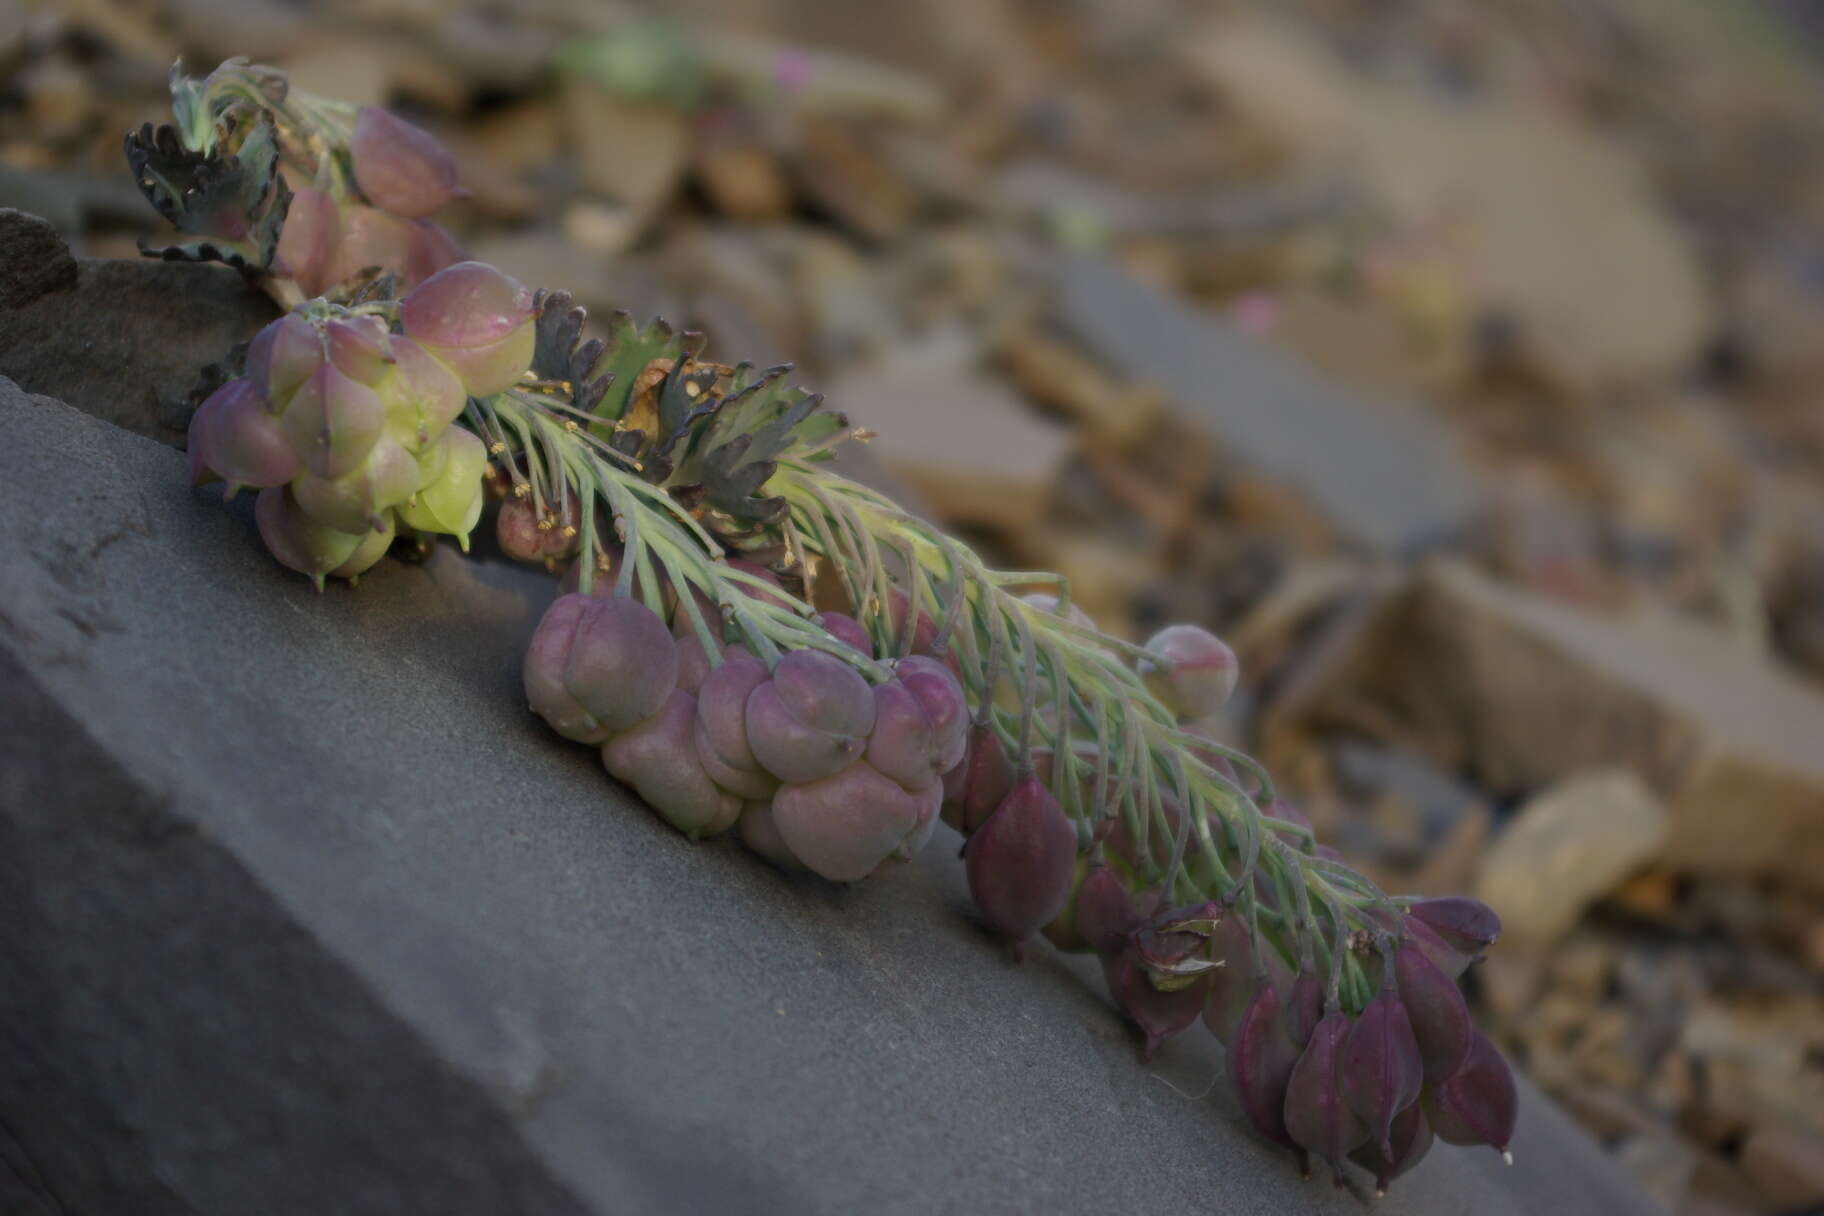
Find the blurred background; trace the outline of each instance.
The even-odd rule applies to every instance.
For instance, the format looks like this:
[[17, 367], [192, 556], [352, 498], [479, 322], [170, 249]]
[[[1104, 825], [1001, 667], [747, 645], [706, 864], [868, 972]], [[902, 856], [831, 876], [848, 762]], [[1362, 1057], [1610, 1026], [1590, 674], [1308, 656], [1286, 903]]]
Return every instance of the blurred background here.
[[436, 0], [0, 0], [0, 203], [47, 216], [84, 255], [129, 257], [156, 220], [123, 170], [122, 133], [166, 116], [165, 73], [175, 59], [199, 74], [234, 54], [284, 66], [298, 88], [395, 108], [448, 141], [475, 196], [441, 215], [472, 252], [534, 285], [568, 288], [598, 316], [620, 307], [707, 331], [711, 358], [797, 364], [801, 379], [878, 433], [863, 468], [1005, 565], [1059, 570], [1102, 627], [1136, 637], [1175, 619], [1217, 628], [1243, 656], [1243, 693], [1212, 730], [1264, 759], [1329, 840], [1390, 890], [1482, 895], [1507, 921], [1504, 943], [1471, 977], [1477, 1013], [1518, 1061], [1677, 1213], [1824, 1211], [1824, 113], [1824, 10], [1803, 0], [931, 0], [918, 4], [708, 0], [648, 7], [565, 0], [446, 4]]

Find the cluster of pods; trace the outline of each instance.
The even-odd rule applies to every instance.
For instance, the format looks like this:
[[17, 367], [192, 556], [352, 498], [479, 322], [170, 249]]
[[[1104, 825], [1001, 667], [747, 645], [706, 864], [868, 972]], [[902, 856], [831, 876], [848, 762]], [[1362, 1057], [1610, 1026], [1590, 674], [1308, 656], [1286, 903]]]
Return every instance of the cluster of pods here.
[[470, 397], [494, 393], [518, 382], [533, 358], [534, 298], [523, 286], [487, 264], [460, 261], [437, 272], [396, 302], [348, 308], [317, 300], [301, 306], [262, 329], [248, 346], [244, 375], [225, 383], [200, 406], [190, 422], [188, 446], [193, 482], [225, 481], [228, 495], [245, 486], [259, 490], [255, 514], [266, 546], [281, 563], [318, 581], [330, 576], [354, 578], [380, 560], [401, 529], [466, 537], [481, 514], [486, 453], [482, 440], [454, 423]]

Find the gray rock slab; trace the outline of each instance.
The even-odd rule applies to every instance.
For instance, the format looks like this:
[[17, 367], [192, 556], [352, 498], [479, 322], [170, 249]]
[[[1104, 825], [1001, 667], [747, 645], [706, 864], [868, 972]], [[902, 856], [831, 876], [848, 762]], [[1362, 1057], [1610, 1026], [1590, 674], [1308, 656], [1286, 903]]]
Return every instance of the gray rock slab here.
[[[189, 419], [185, 399], [199, 381], [202, 367], [221, 360], [235, 343], [245, 341], [276, 314], [276, 306], [234, 270], [215, 265], [77, 257], [72, 267], [61, 239], [47, 222], [19, 211], [0, 212], [0, 356], [0, 373], [32, 392], [50, 395], [141, 434], [169, 442], [181, 437]], [[62, 268], [49, 276], [40, 270], [48, 261]]]
[[[953, 842], [852, 889], [785, 879], [730, 841], [691, 846], [606, 779], [589, 751], [552, 738], [522, 705], [516, 661], [549, 585], [526, 569], [465, 560], [446, 546], [422, 566], [384, 562], [356, 587], [317, 593], [262, 554], [246, 508], [186, 487], [181, 455], [0, 381], [0, 705], [0, 1211], [249, 1213], [682, 1212], [1360, 1212], [1357, 1199], [1311, 1180], [1247, 1134], [1225, 1095], [1195, 1099], [1223, 1070], [1212, 1040], [1188, 1035], [1143, 1068], [1132, 1038], [1075, 962], [1045, 952], [1019, 967], [971, 925]], [[1487, 1151], [1438, 1150], [1379, 1207], [1391, 1213], [1643, 1213], [1657, 1210], [1562, 1114], [1526, 1086], [1513, 1169]]]
[[1478, 506], [1472, 475], [1442, 424], [1408, 403], [1347, 389], [1279, 351], [1137, 279], [1106, 259], [1084, 256], [1061, 260], [1054, 269], [1054, 311], [1061, 326], [1088, 350], [1122, 374], [1161, 385], [1187, 420], [1200, 424], [1239, 461], [1300, 490], [1342, 536], [1376, 549], [1404, 553], [1433, 546], [1464, 531]]

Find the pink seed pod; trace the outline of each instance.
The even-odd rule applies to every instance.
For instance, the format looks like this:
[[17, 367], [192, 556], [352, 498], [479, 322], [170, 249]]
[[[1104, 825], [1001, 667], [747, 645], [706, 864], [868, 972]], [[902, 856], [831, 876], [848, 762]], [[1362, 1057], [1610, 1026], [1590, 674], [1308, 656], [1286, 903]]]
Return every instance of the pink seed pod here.
[[1119, 953], [1132, 933], [1156, 911], [1160, 897], [1156, 889], [1144, 889], [1136, 896], [1106, 863], [1096, 862], [1089, 865], [1073, 901], [1075, 931], [1087, 948], [1103, 956]]
[[1517, 1116], [1517, 1091], [1507, 1063], [1489, 1039], [1479, 1031], [1474, 1033], [1469, 1054], [1463, 1066], [1447, 1080], [1427, 1088], [1423, 1100], [1428, 1121], [1439, 1140], [1461, 1146], [1489, 1144], [1507, 1158]]
[[943, 821], [966, 836], [972, 835], [1012, 790], [1014, 782], [1013, 767], [997, 732], [988, 724], [976, 724], [967, 731], [964, 758], [943, 776], [945, 792], [942, 813]]
[[267, 403], [251, 380], [241, 378], [227, 382], [207, 398], [192, 417], [188, 438], [193, 477], [205, 470], [227, 481], [230, 495], [240, 486], [266, 488], [286, 484], [299, 474], [303, 467], [283, 430], [267, 408]]
[[541, 518], [531, 498], [510, 497], [502, 503], [496, 517], [496, 538], [503, 552], [515, 560], [533, 563], [555, 562], [573, 556], [580, 545], [580, 509], [575, 498], [568, 498], [561, 513], [548, 505], [546, 514]]
[[443, 144], [429, 133], [380, 107], [366, 106], [360, 109], [349, 148], [357, 186], [373, 205], [399, 216], [413, 218], [429, 215], [456, 198], [467, 197], [469, 192], [458, 185], [455, 159]]
[[391, 372], [395, 360], [392, 353], [390, 336], [384, 320], [374, 315], [353, 315], [331, 319], [323, 324], [322, 329], [329, 358], [338, 369], [355, 381], [374, 388]]
[[613, 731], [598, 720], [569, 689], [564, 678], [578, 628], [593, 614], [593, 598], [573, 594], [560, 596], [544, 613], [533, 635], [523, 665], [524, 688], [530, 707], [561, 736], [581, 743], [601, 744]]
[[1392, 1180], [1409, 1171], [1423, 1159], [1435, 1139], [1420, 1105], [1415, 1103], [1400, 1113], [1394, 1121], [1391, 1136], [1392, 1156], [1384, 1155], [1379, 1145], [1368, 1142], [1350, 1154], [1350, 1160], [1371, 1172], [1376, 1178], [1377, 1198], [1385, 1195]]
[[1395, 977], [1419, 1046], [1425, 1082], [1434, 1085], [1455, 1074], [1466, 1061], [1475, 1029], [1458, 985], [1441, 971], [1424, 951], [1409, 940], [1400, 946], [1395, 956]]
[[[644, 605], [627, 596], [604, 599], [585, 597], [588, 606], [579, 618], [563, 669], [563, 686], [600, 724], [615, 732], [631, 729], [666, 706], [676, 686], [677, 649], [663, 621]], [[687, 722], [681, 733], [689, 743]]]
[[294, 394], [314, 375], [328, 357], [321, 332], [299, 313], [289, 313], [263, 327], [249, 343], [245, 364], [247, 378], [261, 389], [270, 410], [276, 414], [284, 413]]
[[392, 374], [380, 388], [389, 432], [410, 451], [420, 453], [437, 440], [461, 413], [467, 401], [467, 394], [454, 372], [412, 340], [402, 335], [391, 335]]
[[372, 389], [355, 381], [327, 362], [323, 364], [298, 388], [284, 408], [280, 421], [289, 442], [307, 470], [321, 477], [336, 478], [351, 472], [364, 461], [383, 431], [385, 413], [379, 398]]
[[[911, 600], [904, 590], [894, 586], [889, 592], [887, 616], [892, 632], [885, 651], [896, 655], [905, 631], [905, 623]], [[909, 654], [927, 654], [936, 638], [939, 623], [921, 606], [914, 626], [912, 643]]]
[[[612, 775], [631, 786], [667, 823], [694, 840], [726, 831], [735, 824], [743, 806], [740, 798], [717, 787], [700, 764], [690, 733], [695, 719], [695, 697], [675, 687], [660, 710], [608, 740], [602, 747], [602, 763]], [[630, 600], [594, 601], [604, 607]]]
[[787, 846], [774, 820], [771, 799], [749, 802], [744, 805], [738, 821], [738, 829], [745, 844], [755, 852], [783, 870], [790, 872], [804, 872], [807, 868]]
[[933, 761], [940, 776], [961, 761], [967, 742], [968, 719], [966, 703], [960, 681], [949, 667], [931, 657], [914, 655], [898, 660], [894, 665], [896, 677], [914, 695], [931, 721], [936, 754]]
[[960, 762], [965, 741], [966, 711], [961, 687], [941, 664], [921, 656], [910, 656], [895, 663], [895, 679], [874, 687], [875, 723], [864, 754], [871, 765], [909, 790], [921, 790], [941, 780], [943, 773]]
[[530, 365], [535, 340], [533, 294], [521, 284], [486, 263], [467, 261], [446, 267], [409, 291], [400, 301], [400, 318], [405, 332], [457, 372], [470, 396], [488, 396], [513, 386]]
[[763, 768], [748, 742], [745, 706], [754, 689], [770, 678], [764, 663], [741, 652], [704, 675], [698, 694], [693, 739], [705, 768], [721, 787], [747, 800], [768, 800], [779, 787], [779, 780]]
[[848, 614], [837, 612], [822, 612], [816, 618], [819, 625], [832, 636], [850, 646], [866, 657], [873, 658], [874, 652], [871, 639], [856, 619]]
[[1423, 1060], [1410, 1018], [1393, 978], [1389, 975], [1355, 1020], [1342, 1045], [1339, 1061], [1343, 1099], [1368, 1130], [1369, 1137], [1389, 1159], [1393, 1156], [1390, 1140], [1393, 1118], [1416, 1101], [1424, 1081]]
[[1343, 1159], [1370, 1139], [1367, 1127], [1344, 1098], [1343, 1046], [1351, 1034], [1351, 1021], [1341, 1010], [1328, 1013], [1317, 1025], [1287, 1079], [1284, 1108], [1285, 1131], [1296, 1144], [1330, 1163], [1337, 1186], [1344, 1182]]
[[[342, 577], [360, 573], [385, 553], [385, 543], [366, 565], [358, 566], [357, 551], [371, 543], [375, 533], [353, 534], [338, 531], [316, 521], [299, 509], [286, 487], [261, 489], [256, 502], [255, 515], [260, 534], [268, 549], [281, 564], [311, 577], [321, 591], [325, 578], [333, 574]], [[360, 557], [367, 557], [370, 549], [362, 552]]]
[[1200, 718], [1213, 712], [1229, 700], [1239, 677], [1238, 662], [1231, 648], [1207, 630], [1189, 623], [1168, 626], [1149, 639], [1144, 648], [1153, 657], [1140, 663], [1139, 672], [1155, 696], [1182, 719]]
[[449, 232], [440, 225], [427, 219], [408, 220], [405, 259], [401, 269], [400, 288], [409, 291], [444, 268], [469, 259], [468, 254]]
[[885, 861], [901, 852], [935, 813], [938, 792], [936, 787], [922, 793], [911, 793], [864, 762], [856, 762], [829, 776], [812, 782], [787, 784], [773, 796], [772, 820], [788, 851], [809, 869], [831, 881], [852, 882], [867, 877]]
[[294, 280], [305, 298], [319, 297], [331, 283], [327, 277], [333, 260], [340, 222], [340, 215], [335, 201], [327, 192], [311, 187], [302, 187], [294, 191], [285, 215], [274, 257], [274, 270]]
[[1142, 1057], [1149, 1060], [1163, 1043], [1196, 1023], [1207, 998], [1208, 978], [1198, 981], [1186, 988], [1170, 991], [1161, 990], [1154, 984], [1137, 947], [1130, 943], [1114, 954], [1103, 955], [1103, 967], [1111, 998], [1143, 1035]]
[[1450, 896], [1420, 900], [1406, 909], [1411, 917], [1423, 923], [1450, 947], [1474, 958], [1478, 957], [1498, 939], [1501, 927], [1499, 917], [1482, 901], [1463, 896]]
[[1228, 1043], [1228, 1070], [1245, 1115], [1260, 1135], [1296, 1152], [1302, 1143], [1293, 1138], [1286, 1125], [1286, 1103], [1288, 1083], [1301, 1052], [1288, 1031], [1278, 990], [1271, 982], [1255, 982], [1251, 998]]
[[1089, 951], [1089, 947], [1078, 932], [1075, 919], [1077, 901], [1088, 873], [1089, 860], [1081, 854], [1074, 864], [1069, 896], [1058, 916], [1041, 928], [1042, 935], [1057, 949], [1071, 953], [1084, 953]]
[[754, 689], [745, 706], [749, 745], [763, 767], [784, 782], [799, 784], [818, 781], [841, 771], [861, 757], [875, 722], [875, 703], [872, 690], [856, 669], [832, 655], [811, 649], [787, 653], [774, 668], [771, 679]]
[[345, 532], [357, 533], [389, 527], [390, 510], [406, 501], [418, 490], [421, 468], [414, 457], [390, 437], [381, 436], [360, 466], [339, 478], [329, 479], [302, 472], [291, 485], [296, 505], [318, 521]]
[[410, 257], [414, 237], [409, 221], [380, 209], [349, 201], [343, 203], [333, 252], [326, 275], [326, 291], [340, 287], [361, 275], [402, 271]]
[[419, 531], [454, 535], [466, 551], [469, 533], [478, 521], [484, 500], [482, 477], [486, 464], [486, 450], [480, 439], [463, 428], [451, 427], [436, 442], [444, 451], [420, 456], [421, 471], [430, 460], [438, 460], [442, 467], [435, 477], [423, 483], [409, 501], [397, 508], [401, 522]]
[[965, 865], [972, 897], [987, 926], [1011, 942], [1016, 960], [1022, 957], [1027, 939], [1059, 914], [1069, 896], [1078, 843], [1076, 828], [1057, 801], [1032, 774], [1022, 778], [966, 844]]

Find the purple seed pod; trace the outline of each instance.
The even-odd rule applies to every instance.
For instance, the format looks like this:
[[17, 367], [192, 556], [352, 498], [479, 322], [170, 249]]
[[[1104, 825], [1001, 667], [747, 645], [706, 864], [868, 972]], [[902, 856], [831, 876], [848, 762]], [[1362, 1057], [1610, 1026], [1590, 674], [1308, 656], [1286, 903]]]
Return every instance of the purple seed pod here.
[[942, 813], [943, 821], [966, 836], [972, 835], [1012, 790], [1014, 782], [1013, 767], [998, 734], [990, 724], [976, 724], [968, 729], [963, 760], [946, 773], [944, 779], [945, 792]]
[[1296, 1144], [1330, 1163], [1337, 1185], [1343, 1185], [1345, 1157], [1370, 1139], [1367, 1127], [1345, 1099], [1344, 1049], [1353, 1029], [1349, 1018], [1339, 1010], [1330, 1013], [1320, 1020], [1287, 1079], [1284, 1106], [1285, 1131]]
[[340, 222], [329, 268], [325, 275], [326, 289], [340, 286], [361, 275], [372, 273], [397, 272], [404, 268], [410, 257], [413, 235], [409, 221], [380, 209], [346, 201], [341, 208]]
[[460, 414], [467, 402], [467, 394], [456, 374], [417, 343], [402, 335], [393, 335], [391, 341], [392, 373], [380, 390], [386, 411], [388, 428], [399, 442], [415, 453], [425, 450]]
[[[459, 426], [446, 430], [437, 442], [442, 447], [440, 472], [431, 480], [423, 484], [410, 500], [398, 508], [401, 521], [418, 531], [449, 534], [457, 537], [465, 551], [469, 533], [479, 519], [484, 497], [482, 477], [487, 462], [485, 446], [475, 435]], [[420, 457], [421, 469], [427, 457]]]
[[910, 656], [895, 663], [896, 678], [874, 688], [875, 723], [864, 754], [871, 765], [909, 790], [921, 790], [941, 780], [943, 774], [960, 762], [965, 741], [966, 711], [961, 688], [943, 665], [922, 656]]
[[1427, 926], [1450, 947], [1472, 957], [1478, 957], [1498, 939], [1501, 927], [1499, 917], [1482, 901], [1463, 896], [1450, 896], [1421, 900], [1407, 907], [1408, 914]]
[[1301, 1054], [1286, 1025], [1279, 991], [1271, 982], [1255, 982], [1251, 999], [1228, 1042], [1228, 1070], [1245, 1115], [1262, 1137], [1297, 1152], [1302, 1145], [1287, 1130], [1286, 1107], [1288, 1083]]
[[[677, 648], [663, 621], [643, 604], [629, 597], [600, 598], [584, 597], [589, 606], [578, 620], [563, 668], [562, 685], [595, 720], [612, 731], [626, 731], [653, 715], [668, 703], [677, 683]], [[685, 744], [689, 743], [688, 722], [682, 732]]]
[[874, 692], [856, 669], [832, 655], [811, 649], [787, 653], [777, 664], [770, 679], [752, 691], [745, 708], [749, 745], [763, 767], [784, 782], [804, 785], [836, 774], [861, 757], [875, 722]]
[[318, 297], [330, 285], [327, 277], [333, 258], [340, 222], [336, 201], [327, 192], [311, 187], [302, 187], [294, 191], [285, 216], [275, 253], [274, 268], [279, 274], [292, 278], [306, 298]]
[[1207, 630], [1189, 623], [1168, 626], [1146, 642], [1145, 649], [1152, 657], [1140, 662], [1139, 673], [1152, 691], [1168, 709], [1185, 719], [1204, 717], [1222, 706], [1230, 697], [1238, 680], [1238, 662], [1231, 648]]
[[1434, 1085], [1457, 1073], [1467, 1058], [1474, 1031], [1468, 1008], [1456, 983], [1440, 970], [1423, 950], [1409, 940], [1396, 951], [1394, 971], [1400, 994], [1404, 1002], [1419, 1046], [1425, 1082]]
[[864, 762], [852, 763], [834, 775], [816, 781], [784, 785], [772, 799], [772, 820], [787, 849], [810, 870], [832, 881], [849, 882], [861, 880], [899, 852], [935, 813], [936, 790], [912, 794]]
[[990, 928], [1011, 941], [1016, 959], [1022, 957], [1027, 939], [1059, 914], [1069, 896], [1078, 842], [1075, 825], [1056, 800], [1032, 774], [1022, 778], [966, 844], [965, 863], [970, 890], [977, 908]]
[[593, 615], [594, 598], [572, 594], [558, 597], [544, 613], [531, 639], [523, 666], [524, 687], [530, 707], [563, 737], [586, 744], [601, 744], [613, 731], [597, 720], [569, 690], [564, 679], [577, 630]]
[[[740, 798], [717, 787], [700, 764], [690, 733], [695, 719], [695, 697], [675, 687], [659, 711], [612, 737], [602, 747], [603, 766], [618, 779], [633, 787], [660, 817], [693, 840], [725, 831], [734, 825], [743, 807]], [[632, 601], [593, 601], [603, 607]], [[573, 651], [572, 666], [578, 653]]]
[[1232, 910], [1218, 924], [1212, 936], [1212, 956], [1223, 960], [1224, 966], [1213, 974], [1209, 998], [1203, 1014], [1205, 1025], [1221, 1043], [1232, 1044], [1242, 1021], [1254, 999], [1257, 985], [1264, 974], [1265, 983], [1273, 987], [1280, 1001], [1288, 1000], [1294, 984], [1292, 974], [1274, 947], [1264, 941], [1256, 945], [1243, 916]]
[[256, 501], [255, 515], [260, 534], [268, 549], [281, 564], [311, 577], [321, 591], [326, 576], [339, 573], [373, 534], [350, 534], [333, 529], [313, 519], [298, 507], [287, 488], [273, 487], [261, 490]]
[[275, 414], [283, 413], [294, 395], [323, 365], [327, 357], [323, 336], [306, 318], [297, 313], [290, 313], [268, 324], [250, 341], [245, 362], [246, 376], [261, 389], [270, 410]]
[[816, 618], [819, 625], [832, 636], [850, 646], [866, 657], [873, 658], [874, 652], [871, 639], [856, 619], [848, 614], [837, 612], [822, 612]]
[[787, 872], [804, 872], [807, 868], [787, 846], [774, 820], [771, 800], [749, 801], [744, 805], [738, 821], [738, 829], [743, 840], [753, 851]]
[[1073, 899], [1073, 917], [1076, 934], [1088, 948], [1104, 956], [1120, 953], [1132, 933], [1156, 911], [1160, 896], [1158, 890], [1146, 889], [1136, 896], [1110, 867], [1101, 862], [1092, 862], [1088, 867]]
[[383, 431], [385, 413], [379, 398], [372, 389], [355, 381], [327, 362], [323, 364], [298, 388], [284, 408], [279, 420], [289, 441], [307, 469], [321, 477], [334, 478], [350, 473], [364, 461]]
[[458, 185], [455, 159], [433, 135], [378, 106], [363, 106], [359, 112], [349, 147], [356, 184], [372, 204], [396, 215], [411, 218], [429, 215], [454, 199], [467, 197], [469, 192]]
[[400, 301], [400, 318], [405, 332], [456, 371], [471, 396], [487, 396], [512, 387], [529, 367], [534, 345], [533, 295], [521, 284], [484, 262], [461, 262], [441, 270], [408, 292]]
[[[892, 632], [887, 651], [895, 653], [903, 635], [907, 613], [911, 602], [905, 591], [897, 586], [889, 590], [887, 616]], [[929, 614], [921, 608], [913, 632], [913, 638], [910, 654], [927, 654], [936, 639], [938, 624]]]
[[707, 673], [698, 691], [694, 741], [706, 769], [721, 787], [748, 800], [768, 800], [779, 787], [779, 780], [763, 768], [748, 742], [745, 707], [752, 692], [769, 678], [765, 664], [743, 652]]
[[1293, 982], [1284, 1010], [1288, 1032], [1299, 1047], [1306, 1045], [1322, 1016], [1324, 1000], [1324, 984], [1322, 978], [1313, 971], [1301, 971]]
[[1424, 1081], [1423, 1059], [1406, 1007], [1390, 975], [1357, 1017], [1343, 1043], [1339, 1060], [1344, 1100], [1367, 1128], [1371, 1139], [1391, 1158], [1390, 1136], [1394, 1117], [1416, 1101]]
[[1161, 990], [1154, 984], [1137, 947], [1130, 943], [1116, 953], [1103, 956], [1103, 968], [1111, 998], [1144, 1035], [1142, 1057], [1149, 1060], [1163, 1043], [1196, 1023], [1207, 1000], [1208, 976], [1188, 987], [1172, 991]]
[[194, 475], [198, 468], [207, 469], [229, 483], [229, 494], [241, 486], [265, 488], [286, 484], [301, 472], [301, 462], [254, 382], [242, 377], [226, 383], [207, 398], [193, 417], [188, 437]]
[[1042, 935], [1055, 947], [1065, 952], [1076, 953], [1089, 952], [1089, 947], [1079, 933], [1075, 918], [1076, 905], [1083, 883], [1087, 876], [1089, 863], [1087, 857], [1079, 856], [1073, 867], [1070, 891], [1063, 908], [1058, 915], [1041, 929]]
[[938, 815], [942, 794], [941, 784], [934, 783], [925, 789], [911, 792], [918, 806], [918, 820], [914, 830], [905, 837], [895, 851], [895, 856], [902, 860], [910, 861], [929, 843], [939, 821]]
[[445, 268], [470, 259], [467, 253], [449, 232], [440, 225], [427, 219], [412, 219], [406, 225], [408, 233], [405, 258], [400, 281], [400, 289], [408, 291]]
[[330, 362], [351, 379], [374, 388], [390, 373], [395, 361], [391, 349], [390, 335], [383, 319], [372, 315], [352, 315], [329, 320], [323, 324], [322, 331]]
[[339, 478], [327, 479], [308, 472], [298, 476], [291, 486], [296, 505], [319, 521], [341, 531], [357, 533], [388, 527], [386, 520], [392, 508], [404, 503], [418, 488], [421, 471], [418, 462], [404, 448], [390, 438], [382, 436], [359, 467]]
[[1375, 1175], [1377, 1197], [1384, 1196], [1392, 1180], [1409, 1171], [1423, 1159], [1433, 1143], [1434, 1137], [1420, 1105], [1415, 1103], [1400, 1113], [1394, 1121], [1391, 1136], [1392, 1156], [1384, 1155], [1379, 1145], [1367, 1142], [1350, 1154], [1349, 1159]]
[[1460, 1070], [1442, 1082], [1428, 1087], [1423, 1098], [1427, 1118], [1438, 1139], [1461, 1147], [1487, 1143], [1507, 1158], [1517, 1116], [1517, 1093], [1512, 1074], [1502, 1055], [1485, 1035], [1476, 1031], [1467, 1058]]
[[1407, 945], [1423, 954], [1446, 978], [1455, 981], [1481, 956], [1460, 951], [1451, 946], [1426, 923], [1414, 917], [1406, 915], [1400, 917], [1399, 928]]

